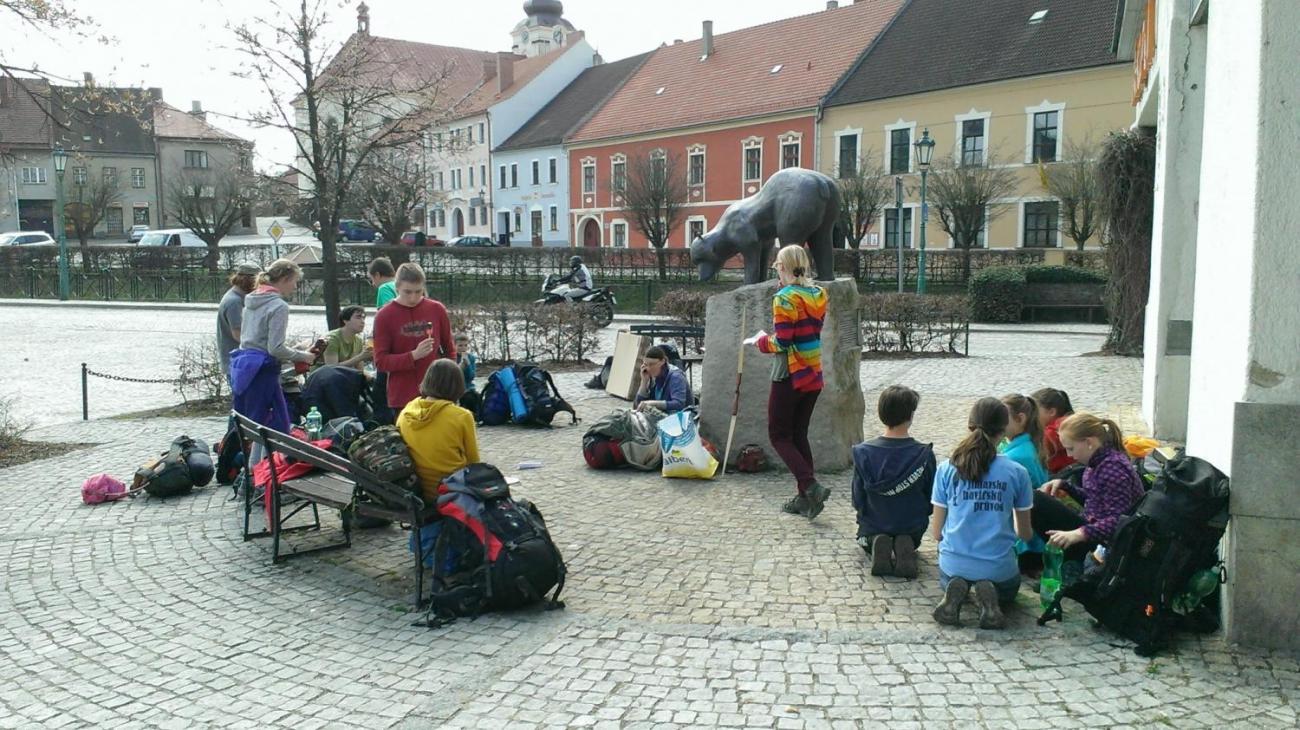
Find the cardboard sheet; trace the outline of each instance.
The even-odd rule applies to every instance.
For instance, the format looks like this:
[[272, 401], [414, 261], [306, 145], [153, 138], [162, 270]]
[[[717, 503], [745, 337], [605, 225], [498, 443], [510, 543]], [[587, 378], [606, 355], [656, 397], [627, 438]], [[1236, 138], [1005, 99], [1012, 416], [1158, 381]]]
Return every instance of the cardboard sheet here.
[[606, 391], [610, 395], [630, 401], [634, 399], [636, 390], [640, 383], [640, 360], [651, 345], [650, 337], [632, 334], [628, 331], [620, 331], [617, 335], [614, 356]]

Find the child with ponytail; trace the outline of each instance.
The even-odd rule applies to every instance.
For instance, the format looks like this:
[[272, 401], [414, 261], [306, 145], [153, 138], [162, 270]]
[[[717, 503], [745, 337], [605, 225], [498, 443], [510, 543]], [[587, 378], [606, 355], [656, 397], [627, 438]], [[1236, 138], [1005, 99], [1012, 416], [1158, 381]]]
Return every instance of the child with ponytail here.
[[1033, 392], [1032, 397], [1037, 404], [1039, 421], [1044, 431], [1044, 439], [1043, 448], [1048, 474], [1055, 474], [1076, 462], [1063, 450], [1059, 434], [1059, 427], [1066, 418], [1073, 415], [1074, 411], [1068, 395], [1065, 391], [1053, 388], [1043, 388]]
[[[1033, 495], [1033, 532], [1064, 551], [1067, 560], [1080, 560], [1098, 544], [1107, 544], [1120, 520], [1144, 494], [1142, 483], [1123, 447], [1123, 434], [1115, 421], [1084, 413], [1077, 413], [1065, 419], [1060, 426], [1060, 438], [1065, 453], [1076, 462], [1085, 465], [1080, 489], [1071, 491], [1064, 479], [1051, 480]], [[1067, 493], [1083, 504], [1082, 513], [1076, 512], [1056, 498]]]
[[1029, 517], [1034, 495], [1026, 469], [996, 450], [1008, 426], [1008, 408], [997, 398], [985, 397], [975, 403], [968, 420], [969, 433], [953, 450], [949, 459], [937, 468], [932, 497], [933, 517], [931, 524], [932, 535], [939, 544], [940, 585], [945, 595], [932, 614], [938, 623], [960, 626], [960, 610], [973, 583], [980, 615], [979, 626], [986, 629], [1002, 628], [1006, 623], [999, 604], [1013, 601], [1020, 585], [1019, 569], [1013, 547], [1016, 539], [1028, 540], [1032, 535]]

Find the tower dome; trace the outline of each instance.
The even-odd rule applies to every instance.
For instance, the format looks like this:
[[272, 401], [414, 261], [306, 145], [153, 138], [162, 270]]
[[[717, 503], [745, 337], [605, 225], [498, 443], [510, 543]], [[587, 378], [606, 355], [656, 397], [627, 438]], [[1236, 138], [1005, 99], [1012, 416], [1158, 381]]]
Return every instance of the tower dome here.
[[563, 18], [563, 3], [559, 0], [526, 0], [522, 6], [527, 17], [519, 22], [512, 32], [512, 51], [517, 54], [531, 57], [542, 54], [566, 44], [567, 37], [576, 30], [570, 22]]
[[559, 0], [526, 0], [523, 6], [525, 14], [540, 21], [544, 24], [550, 25], [558, 21], [563, 12], [563, 3]]

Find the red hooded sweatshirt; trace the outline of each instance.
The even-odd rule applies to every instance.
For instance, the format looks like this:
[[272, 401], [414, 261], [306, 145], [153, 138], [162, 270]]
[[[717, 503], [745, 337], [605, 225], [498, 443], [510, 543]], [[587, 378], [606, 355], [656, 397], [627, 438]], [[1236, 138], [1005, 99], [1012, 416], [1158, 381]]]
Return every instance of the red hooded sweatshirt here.
[[[394, 300], [382, 307], [374, 319], [374, 356], [377, 369], [388, 374], [387, 393], [388, 405], [398, 412], [419, 395], [419, 386], [429, 366], [439, 357], [455, 359], [456, 355], [449, 319], [444, 305], [434, 299], [424, 298], [415, 307], [407, 307]], [[423, 339], [431, 336], [437, 341], [430, 355], [416, 361], [411, 354]]]

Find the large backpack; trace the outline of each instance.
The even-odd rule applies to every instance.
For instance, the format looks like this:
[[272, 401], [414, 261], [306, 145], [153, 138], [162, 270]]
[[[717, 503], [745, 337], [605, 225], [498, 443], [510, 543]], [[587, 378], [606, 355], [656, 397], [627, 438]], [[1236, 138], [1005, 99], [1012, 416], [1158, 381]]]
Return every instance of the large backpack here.
[[215, 474], [209, 446], [202, 441], [182, 435], [174, 440], [168, 450], [162, 453], [160, 457], [140, 467], [135, 473], [132, 486], [133, 490], [143, 489], [152, 497], [166, 498], [190, 493], [195, 486], [206, 486]]
[[577, 424], [576, 410], [561, 397], [549, 372], [536, 365], [528, 363], [520, 363], [513, 366], [518, 384], [522, 393], [526, 411], [521, 419], [517, 414], [514, 422], [526, 425], [550, 426], [556, 414], [560, 412], [568, 412], [572, 419], [571, 423]]
[[1133, 514], [1120, 520], [1108, 547], [1103, 565], [1091, 565], [1078, 582], [1063, 589], [1039, 619], [1039, 625], [1061, 617], [1061, 598], [1078, 600], [1100, 624], [1136, 642], [1136, 654], [1149, 657], [1164, 646], [1172, 630], [1211, 630], [1217, 629], [1217, 594], [1212, 594], [1195, 609], [1180, 614], [1175, 608], [1175, 599], [1185, 592], [1194, 573], [1204, 570], [1223, 571], [1216, 551], [1228, 522], [1229, 479], [1205, 460], [1181, 455], [1167, 462], [1152, 486], [1136, 506]]
[[352, 441], [348, 449], [348, 458], [380, 479], [415, 491], [419, 489], [419, 482], [407, 445], [395, 426], [382, 426], [359, 436]]
[[430, 598], [428, 625], [438, 625], [459, 616], [476, 616], [486, 611], [515, 609], [545, 601], [547, 609], [564, 608], [558, 598], [564, 583], [566, 568], [561, 555], [550, 536], [540, 512], [528, 501], [512, 497], [501, 471], [490, 465], [475, 463], [447, 477], [439, 488], [438, 511], [442, 516], [440, 533], [434, 549], [434, 590]]
[[491, 426], [502, 425], [514, 419], [517, 412], [521, 417], [527, 413], [522, 394], [519, 388], [512, 363], [508, 363], [488, 377], [483, 393], [478, 418], [480, 423]]

